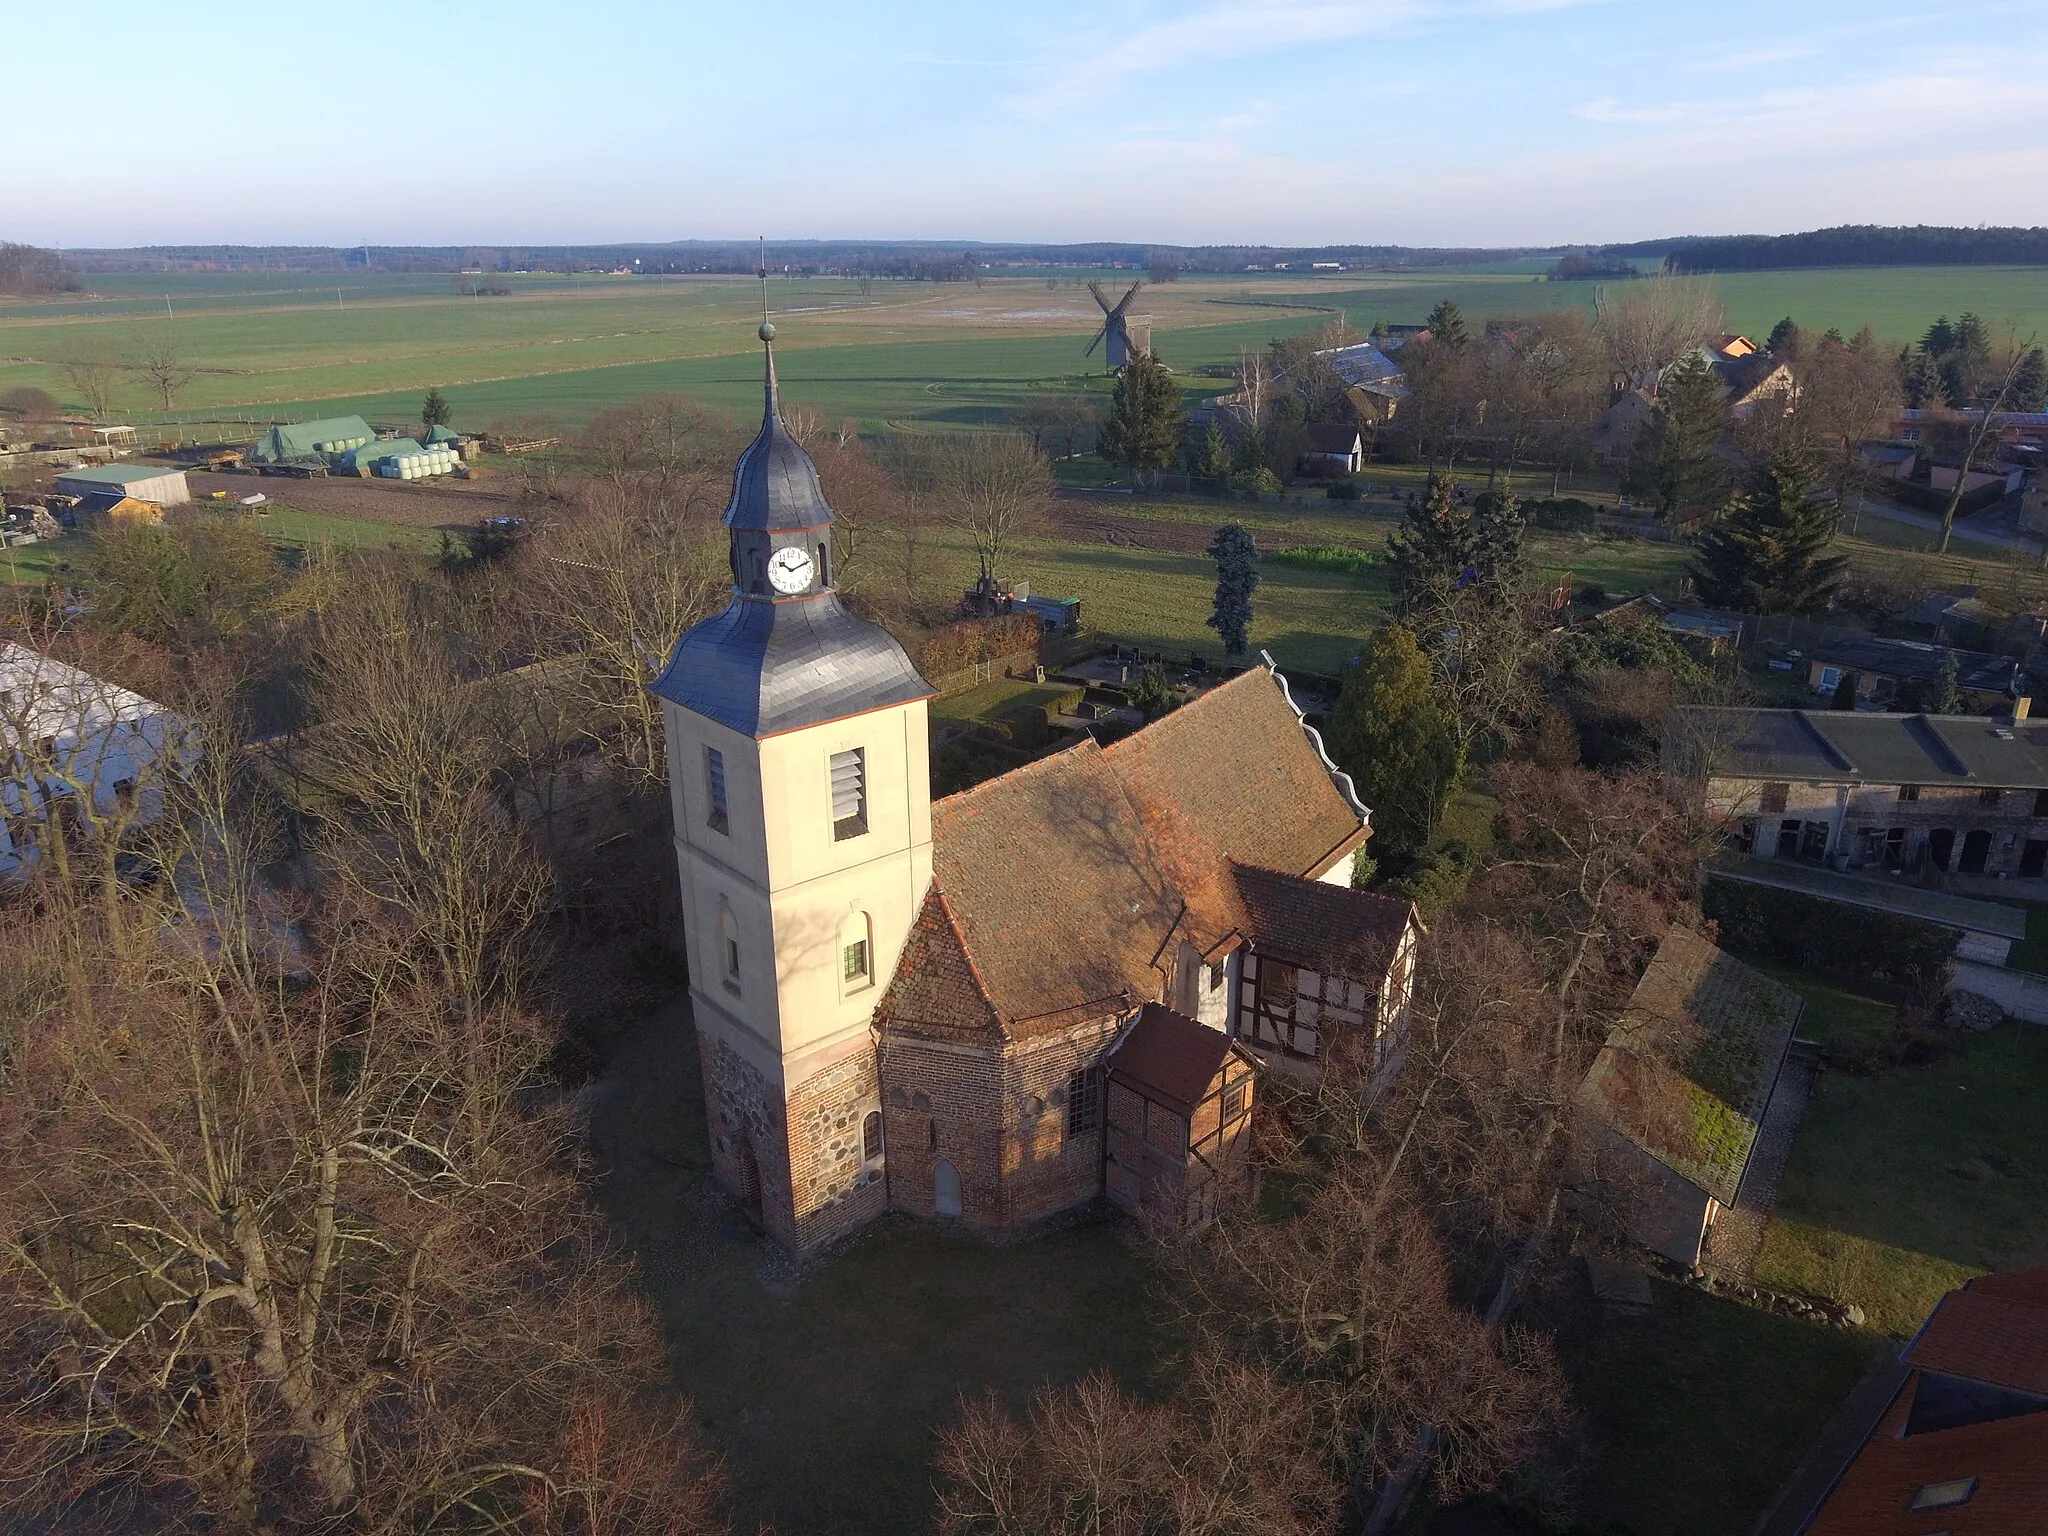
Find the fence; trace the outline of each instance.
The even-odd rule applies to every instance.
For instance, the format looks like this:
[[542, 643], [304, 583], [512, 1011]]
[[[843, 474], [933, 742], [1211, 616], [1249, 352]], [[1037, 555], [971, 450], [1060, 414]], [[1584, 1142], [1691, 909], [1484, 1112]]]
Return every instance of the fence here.
[[1014, 671], [1034, 668], [1041, 663], [1039, 651], [1031, 649], [979, 662], [973, 665], [927, 679], [942, 697], [964, 692], [1000, 677], [1006, 677]]

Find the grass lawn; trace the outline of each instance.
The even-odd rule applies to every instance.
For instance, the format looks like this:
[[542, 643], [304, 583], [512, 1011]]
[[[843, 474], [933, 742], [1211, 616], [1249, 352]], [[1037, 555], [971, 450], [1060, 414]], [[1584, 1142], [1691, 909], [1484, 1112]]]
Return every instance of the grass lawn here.
[[1795, 1322], [1687, 1287], [1652, 1280], [1653, 1306], [1641, 1316], [1602, 1315], [1560, 1337], [1562, 1359], [1597, 1449], [1583, 1485], [1586, 1523], [1618, 1520], [1640, 1536], [1743, 1536], [1869, 1365], [1870, 1338]]
[[52, 579], [67, 580], [75, 568], [82, 566], [89, 546], [88, 541], [81, 533], [69, 532], [59, 539], [12, 547], [0, 552], [0, 579], [12, 584], [39, 587]]
[[930, 1519], [934, 1435], [963, 1395], [995, 1390], [1020, 1404], [1036, 1385], [1109, 1369], [1131, 1386], [1143, 1387], [1157, 1347], [1143, 1258], [1108, 1227], [1089, 1223], [1008, 1247], [992, 1247], [932, 1226], [884, 1227], [807, 1276], [797, 1277], [712, 1187], [694, 1037], [678, 1015], [654, 1019], [618, 1047], [593, 1120], [609, 1168], [608, 1196], [637, 1253], [671, 1343], [677, 1378], [729, 1468], [735, 1529], [770, 1523], [781, 1533], [898, 1533], [924, 1530]]
[[1902, 1337], [1917, 1328], [1940, 1295], [1974, 1273], [2048, 1264], [2048, 1028], [2008, 1023], [1970, 1040], [1962, 1054], [1922, 1067], [1893, 1068], [1871, 1076], [1825, 1075], [1808, 1108], [1755, 1271], [1761, 1283], [1859, 1304], [1873, 1328]]
[[2027, 918], [2027, 930], [2025, 938], [2014, 945], [2006, 962], [2010, 968], [2048, 976], [2048, 902], [2028, 902], [2007, 900], [2001, 903], [2024, 910]]
[[1833, 1047], [1877, 1047], [1892, 1036], [1896, 1021], [1896, 1005], [1859, 994], [1846, 986], [1789, 966], [1751, 961], [1756, 968], [1799, 993], [1806, 1002], [1797, 1033], [1802, 1037]]

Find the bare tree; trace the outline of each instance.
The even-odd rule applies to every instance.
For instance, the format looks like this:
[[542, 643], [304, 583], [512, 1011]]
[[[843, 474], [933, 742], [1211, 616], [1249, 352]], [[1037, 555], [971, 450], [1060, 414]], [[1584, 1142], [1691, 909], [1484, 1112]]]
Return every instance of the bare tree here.
[[160, 398], [163, 411], [175, 410], [175, 394], [195, 377], [196, 371], [187, 361], [177, 337], [170, 329], [160, 327], [140, 335], [133, 344], [128, 367], [147, 382]]
[[1711, 281], [1699, 278], [1683, 278], [1660, 273], [1650, 278], [1622, 284], [1619, 297], [1612, 297], [1613, 289], [1603, 287], [1598, 294], [1598, 323], [1613, 372], [1630, 388], [1653, 387], [1661, 372], [1723, 329], [1726, 314]]
[[1242, 350], [1236, 374], [1239, 386], [1236, 405], [1245, 428], [1261, 428], [1265, 420], [1272, 380], [1270, 363], [1264, 350]]
[[511, 996], [473, 1006], [437, 953], [460, 928], [449, 907], [469, 902], [486, 929], [502, 865], [459, 839], [434, 848], [450, 866], [426, 912], [405, 887], [341, 884], [300, 916], [321, 939], [287, 987], [254, 872], [268, 851], [244, 839], [248, 803], [234, 783], [238, 754], [210, 754], [163, 847], [169, 878], [141, 897], [151, 919], [119, 932], [59, 891], [0, 959], [0, 988], [14, 1005], [14, 1073], [0, 1115], [0, 1353], [16, 1386], [0, 1415], [0, 1500], [20, 1516], [60, 1511], [106, 1528], [258, 1529], [335, 1523], [377, 1534], [463, 1526], [536, 1532], [688, 1532], [709, 1529], [715, 1483], [707, 1459], [662, 1388], [659, 1337], [633, 1292], [631, 1272], [579, 1185], [575, 1123], [564, 1100], [534, 1092], [552, 1035]]
[[119, 363], [107, 348], [96, 342], [88, 340], [77, 343], [63, 355], [53, 360], [54, 369], [84, 405], [93, 421], [103, 421], [111, 411], [118, 384]]
[[596, 477], [618, 495], [635, 494], [665, 500], [679, 496], [690, 499], [702, 494], [705, 477], [721, 482], [729, 466], [737, 433], [730, 422], [676, 395], [650, 395], [599, 412], [586, 426], [582, 440]]
[[984, 589], [992, 587], [1002, 563], [1017, 539], [1024, 536], [1041, 520], [1053, 494], [1053, 476], [1043, 456], [1022, 436], [1005, 433], [970, 433], [948, 439], [937, 449], [937, 485], [947, 521], [971, 537]]
[[2002, 353], [1990, 359], [1979, 375], [1966, 379], [1967, 392], [1974, 399], [1976, 414], [1971, 418], [1965, 435], [1954, 487], [1943, 510], [1938, 551], [1946, 554], [1971, 469], [1983, 447], [1997, 429], [1996, 415], [2008, 409], [2023, 379], [2036, 340], [2032, 336], [2020, 343], [2015, 332], [2009, 332]]

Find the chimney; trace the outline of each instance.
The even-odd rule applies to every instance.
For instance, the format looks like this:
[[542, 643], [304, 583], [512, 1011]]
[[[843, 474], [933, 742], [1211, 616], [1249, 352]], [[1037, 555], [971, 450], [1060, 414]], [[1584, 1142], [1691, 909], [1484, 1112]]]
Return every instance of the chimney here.
[[2031, 701], [2028, 695], [2019, 695], [2014, 698], [2012, 706], [2012, 722], [2016, 726], [2026, 721], [2029, 717]]

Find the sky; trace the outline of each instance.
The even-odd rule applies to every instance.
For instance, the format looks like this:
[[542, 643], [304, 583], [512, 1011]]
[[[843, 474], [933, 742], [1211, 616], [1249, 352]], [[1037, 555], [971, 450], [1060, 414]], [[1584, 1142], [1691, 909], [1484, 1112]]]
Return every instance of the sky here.
[[0, 238], [73, 246], [207, 242], [533, 244], [744, 237], [1279, 244], [1546, 245], [1873, 223], [2048, 224], [2048, 0], [1359, 0], [860, 0], [619, 0], [310, 6], [279, 0], [95, 3], [87, 33], [64, 7], [0, 0], [6, 132], [0, 148]]

